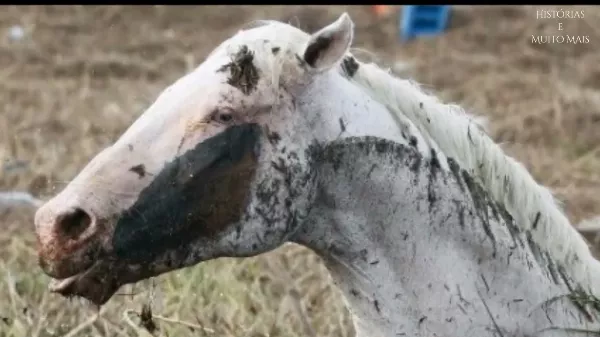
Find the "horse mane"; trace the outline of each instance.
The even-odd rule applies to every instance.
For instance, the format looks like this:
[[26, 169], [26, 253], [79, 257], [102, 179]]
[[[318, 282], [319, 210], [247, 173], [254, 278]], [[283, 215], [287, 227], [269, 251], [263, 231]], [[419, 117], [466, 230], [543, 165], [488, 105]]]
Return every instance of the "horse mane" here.
[[[441, 102], [438, 98], [423, 91], [416, 82], [396, 77], [372, 63], [368, 64], [357, 61], [359, 67], [352, 77], [345, 75], [350, 81], [364, 90], [368, 95], [386, 106], [392, 115], [407, 118], [415, 125], [425, 138], [430, 140], [447, 157], [451, 157], [475, 179], [479, 182], [484, 189], [511, 214], [517, 227], [524, 231], [530, 231], [533, 240], [557, 262], [565, 268], [573, 279], [591, 287], [596, 281], [590, 267], [590, 258], [595, 262], [586, 243], [583, 238], [570, 223], [548, 188], [538, 184], [523, 165], [508, 155], [487, 134], [476, 118], [467, 114], [460, 106]], [[344, 68], [339, 66], [339, 71], [344, 74]]]

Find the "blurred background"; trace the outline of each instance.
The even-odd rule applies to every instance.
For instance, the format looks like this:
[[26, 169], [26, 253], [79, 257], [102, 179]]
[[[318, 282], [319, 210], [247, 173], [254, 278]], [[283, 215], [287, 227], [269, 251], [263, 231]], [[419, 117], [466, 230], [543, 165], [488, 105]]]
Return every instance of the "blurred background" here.
[[[392, 6], [387, 14], [377, 15], [370, 6], [288, 6], [284, 7], [238, 6], [195, 7], [141, 6], [58, 6], [1, 6], [0, 17], [0, 191], [23, 191], [43, 200], [58, 192], [98, 151], [112, 143], [141, 114], [165, 87], [200, 63], [209, 52], [247, 22], [256, 19], [274, 19], [288, 22], [311, 33], [337, 18], [344, 11], [348, 11], [356, 25], [355, 54], [363, 60], [376, 62], [403, 76], [412, 77], [445, 100], [461, 104], [472, 113], [489, 117], [491, 136], [529, 169], [537, 180], [553, 189], [573, 223], [600, 213], [600, 8], [560, 6], [563, 11], [584, 11], [584, 18], [538, 18], [537, 11], [560, 8], [534, 6], [452, 7], [449, 29], [441, 35], [399, 43], [399, 7]], [[300, 246], [288, 245], [263, 256], [242, 260], [220, 259], [125, 288], [100, 310], [80, 301], [63, 299], [46, 291], [48, 279], [37, 266], [33, 232], [34, 207], [0, 205], [0, 337], [72, 336], [149, 336], [151, 330], [155, 336], [351, 336], [355, 335], [342, 299], [317, 256]], [[588, 43], [535, 43], [531, 37], [557, 35], [588, 37]]]

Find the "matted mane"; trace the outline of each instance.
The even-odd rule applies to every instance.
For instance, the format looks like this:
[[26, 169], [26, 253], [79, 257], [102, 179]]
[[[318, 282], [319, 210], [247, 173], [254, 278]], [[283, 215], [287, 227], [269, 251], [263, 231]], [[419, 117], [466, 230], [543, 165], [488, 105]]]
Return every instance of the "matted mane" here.
[[435, 97], [424, 92], [415, 82], [395, 77], [386, 71], [373, 64], [359, 63], [358, 70], [349, 80], [363, 89], [374, 99], [385, 105], [392, 114], [406, 117], [415, 124], [424, 137], [430, 139], [446, 156], [455, 159], [463, 169], [470, 173], [495, 200], [504, 206], [514, 219], [516, 226], [531, 233], [534, 241], [549, 253], [552, 258], [563, 266], [576, 281], [592, 287], [592, 291], [596, 294], [595, 275], [589, 267], [592, 256], [586, 243], [580, 234], [574, 229], [554, 198], [549, 189], [537, 183], [523, 165], [507, 155], [485, 132], [475, 119], [469, 115], [459, 106], [451, 104], [445, 104]]

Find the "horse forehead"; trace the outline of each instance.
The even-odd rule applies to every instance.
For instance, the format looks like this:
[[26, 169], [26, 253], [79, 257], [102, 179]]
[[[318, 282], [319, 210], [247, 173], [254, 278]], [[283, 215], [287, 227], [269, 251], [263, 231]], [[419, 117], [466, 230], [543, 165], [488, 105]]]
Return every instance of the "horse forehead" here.
[[[218, 70], [225, 64], [231, 61], [231, 55], [237, 52], [241, 46], [245, 45], [249, 47], [256, 57], [261, 57], [261, 51], [270, 51], [273, 46], [267, 46], [264, 42], [279, 43], [287, 43], [291, 46], [295, 42], [310, 38], [308, 34], [290, 25], [275, 21], [271, 21], [266, 24], [239, 32], [216, 49], [196, 69], [180, 78], [174, 83], [163, 91], [150, 108], [146, 110], [121, 138], [125, 139], [133, 136], [150, 126], [169, 123], [175, 119], [182, 118], [175, 112], [184, 113], [189, 112], [187, 108], [201, 103], [217, 105], [223, 98], [224, 91], [232, 90], [226, 82], [227, 73]], [[261, 80], [258, 88], [264, 89], [265, 83]], [[262, 97], [268, 93], [262, 92]], [[202, 95], [197, 94], [202, 91]]]

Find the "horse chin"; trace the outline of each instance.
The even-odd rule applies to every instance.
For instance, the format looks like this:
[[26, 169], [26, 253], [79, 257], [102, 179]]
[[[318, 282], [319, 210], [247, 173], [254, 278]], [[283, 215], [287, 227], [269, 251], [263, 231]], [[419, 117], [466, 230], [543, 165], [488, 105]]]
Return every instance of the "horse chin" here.
[[141, 268], [136, 268], [129, 266], [121, 266], [114, 262], [98, 261], [88, 269], [76, 275], [63, 279], [52, 279], [48, 287], [51, 292], [57, 293], [67, 298], [76, 297], [84, 298], [96, 305], [101, 306], [111, 299], [120, 287], [127, 283], [133, 283], [152, 276], [146, 272], [142, 272]]
[[62, 279], [52, 279], [48, 287], [50, 292], [57, 293], [67, 298], [76, 297], [80, 297], [86, 299], [96, 305], [100, 306], [108, 302], [119, 289], [126, 284], [132, 284], [153, 277], [184, 267], [184, 265], [172, 263], [173, 255], [167, 254], [165, 258], [137, 263], [120, 259], [114, 256], [104, 259], [98, 260], [89, 268], [75, 275]]
[[116, 277], [107, 276], [111, 274], [106, 272], [109, 268], [102, 263], [96, 263], [90, 268], [76, 275], [63, 279], [52, 279], [48, 287], [50, 291], [69, 298], [74, 297], [82, 297], [99, 306], [103, 305], [111, 298], [121, 285]]

